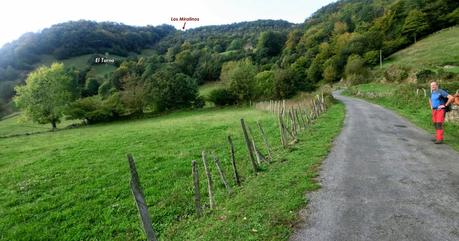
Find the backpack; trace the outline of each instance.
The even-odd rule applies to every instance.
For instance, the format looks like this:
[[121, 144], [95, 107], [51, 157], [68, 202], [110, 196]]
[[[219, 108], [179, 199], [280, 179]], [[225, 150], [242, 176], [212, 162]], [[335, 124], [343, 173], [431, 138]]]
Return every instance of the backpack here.
[[[450, 112], [452, 109], [452, 104], [449, 105], [445, 107], [445, 112]], [[441, 96], [440, 95], [440, 100], [441, 98], [442, 102], [447, 103], [448, 99], [448, 98]], [[447, 93], [448, 93], [448, 90], [446, 89], [442, 89]]]

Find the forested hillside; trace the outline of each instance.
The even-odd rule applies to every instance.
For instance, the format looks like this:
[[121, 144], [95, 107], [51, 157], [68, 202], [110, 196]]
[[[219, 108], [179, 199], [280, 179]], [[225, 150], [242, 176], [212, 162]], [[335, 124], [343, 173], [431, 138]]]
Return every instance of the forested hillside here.
[[[219, 105], [231, 104], [266, 99], [278, 99], [290, 97], [299, 91], [310, 91], [322, 84], [336, 82], [343, 78], [356, 83], [367, 79], [370, 67], [379, 63], [380, 53], [385, 57], [436, 31], [459, 23], [459, 2], [452, 0], [342, 0], [322, 8], [300, 25], [296, 25], [280, 20], [263, 20], [216, 26], [209, 26], [183, 31], [174, 30], [171, 26], [145, 27], [132, 27], [120, 24], [83, 21], [65, 23], [56, 25], [39, 33], [26, 34], [16, 41], [0, 49], [0, 98], [7, 103], [14, 94], [13, 86], [25, 79], [25, 74], [40, 64], [40, 55], [52, 55], [57, 60], [84, 54], [103, 54], [107, 52], [128, 58], [113, 63], [116, 68], [112, 73], [96, 78], [90, 74], [90, 64], [95, 55], [88, 59], [89, 67], [81, 69], [66, 67], [73, 80], [71, 93], [76, 93], [70, 117], [98, 121], [126, 115], [203, 105], [204, 100], [198, 95], [197, 86], [203, 83], [220, 80], [224, 87], [211, 92], [207, 100]], [[182, 88], [190, 91], [176, 91]], [[97, 114], [96, 118], [88, 117]]]
[[387, 57], [393, 53], [436, 31], [459, 23], [459, 2], [451, 0], [343, 0], [327, 6], [319, 10], [310, 18], [306, 20], [304, 29], [290, 32], [282, 57], [281, 65], [284, 69], [292, 65], [301, 75], [301, 79], [316, 83], [322, 80], [326, 82], [336, 82], [344, 76], [357, 82], [367, 77], [365, 67], [371, 67], [379, 62], [379, 53], [381, 49], [383, 57]]
[[18, 72], [25, 70], [30, 70], [34, 69], [36, 63], [40, 62], [41, 55], [51, 55], [58, 60], [86, 54], [101, 53], [109, 52], [121, 56], [126, 56], [131, 52], [139, 52], [143, 49], [152, 46], [164, 37], [175, 30], [172, 26], [164, 25], [155, 27], [151, 26], [141, 27], [135, 27], [117, 23], [107, 22], [96, 23], [98, 22], [81, 20], [57, 24], [43, 30], [37, 33], [27, 33], [20, 37], [19, 39], [5, 45], [0, 50], [0, 81], [16, 80]]

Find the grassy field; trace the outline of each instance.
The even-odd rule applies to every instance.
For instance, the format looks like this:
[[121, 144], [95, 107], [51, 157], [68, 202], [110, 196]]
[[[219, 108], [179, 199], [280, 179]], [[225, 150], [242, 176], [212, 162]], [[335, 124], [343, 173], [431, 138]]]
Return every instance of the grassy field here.
[[214, 82], [210, 82], [200, 86], [199, 89], [199, 94], [204, 97], [207, 97], [211, 91], [215, 89], [221, 88], [225, 85], [221, 82], [223, 81], [216, 81]]
[[[428, 97], [425, 97], [421, 91], [418, 97], [415, 93], [416, 89], [409, 86], [411, 85], [401, 84], [393, 84], [372, 83], [368, 84], [364, 84], [351, 87], [344, 92], [344, 94], [351, 95], [355, 95], [359, 92], [358, 96], [372, 102], [388, 108], [398, 113], [416, 125], [424, 129], [430, 133], [434, 134], [434, 128], [431, 119], [431, 111], [428, 105]], [[451, 123], [445, 123], [445, 142], [455, 149], [459, 151], [459, 125]], [[411, 88], [410, 93], [404, 94], [404, 97], [398, 94], [399, 89], [406, 90]]]
[[[28, 120], [23, 120], [23, 118], [15, 112], [11, 118], [7, 117], [0, 121], [0, 137], [21, 134], [29, 133], [44, 132], [48, 131], [52, 128], [50, 124], [42, 124], [34, 123]], [[58, 129], [61, 129], [72, 124], [79, 123], [79, 121], [75, 120], [64, 120], [58, 124]]]
[[442, 30], [427, 37], [419, 41], [411, 46], [392, 55], [384, 62], [384, 66], [386, 67], [393, 64], [401, 65], [411, 67], [422, 68], [443, 67], [446, 65], [451, 65], [450, 68], [445, 68], [445, 70], [458, 73], [459, 71], [459, 47], [459, 26]]
[[[88, 65], [88, 60], [93, 54], [86, 54], [88, 55], [83, 55], [62, 60], [56, 60], [53, 56], [47, 55], [42, 56], [41, 60], [40, 65], [50, 65], [54, 62], [62, 62], [65, 66], [70, 67], [72, 66], [78, 69], [85, 69]], [[99, 65], [93, 65], [90, 70], [88, 74], [89, 77], [93, 77], [100, 78], [104, 77], [104, 75], [112, 72], [117, 68], [111, 64], [101, 64]], [[115, 55], [111, 55], [108, 57], [121, 61], [125, 59], [125, 57]]]
[[[316, 189], [318, 185], [313, 181], [317, 166], [326, 155], [333, 138], [340, 130], [344, 116], [344, 106], [337, 103], [314, 124], [300, 135], [300, 142], [290, 151], [283, 150], [280, 146], [275, 118], [269, 113], [247, 108], [204, 109], [197, 111], [182, 111], [156, 118], [131, 121], [124, 121], [27, 136], [0, 139], [0, 240], [143, 240], [143, 234], [129, 186], [129, 173], [126, 154], [130, 152], [134, 155], [154, 226], [161, 240], [286, 240], [291, 232], [291, 226], [297, 219], [297, 211], [305, 204], [304, 191]], [[202, 150], [214, 150], [221, 158], [228, 176], [230, 169], [226, 137], [229, 133], [233, 136], [239, 168], [243, 179], [243, 186], [236, 189], [230, 199], [217, 178], [215, 167], [211, 167], [217, 187], [216, 194], [217, 209], [200, 218], [195, 217], [192, 195], [191, 160], [199, 160], [202, 181], [204, 180], [200, 155]], [[275, 152], [275, 163], [263, 167], [263, 171], [256, 177], [251, 173], [239, 123], [239, 118], [244, 118], [255, 129], [254, 123], [257, 119], [262, 123]], [[201, 185], [201, 192], [205, 201], [205, 181]], [[0, 128], [9, 123], [0, 120]], [[261, 143], [260, 136], [256, 134], [257, 143]], [[14, 131], [15, 125], [5, 128]]]

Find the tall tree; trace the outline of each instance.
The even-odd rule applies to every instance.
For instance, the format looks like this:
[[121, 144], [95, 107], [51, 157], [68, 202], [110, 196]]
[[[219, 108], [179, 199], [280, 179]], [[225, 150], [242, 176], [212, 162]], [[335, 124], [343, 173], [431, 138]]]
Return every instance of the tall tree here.
[[237, 96], [239, 101], [243, 102], [251, 100], [254, 96], [255, 79], [254, 78], [257, 73], [256, 67], [250, 60], [246, 59], [245, 60], [239, 61], [233, 69], [230, 69], [228, 75], [230, 82], [229, 88], [232, 93]]
[[403, 33], [404, 33], [414, 38], [414, 42], [416, 42], [417, 36], [418, 36], [422, 34], [427, 30], [429, 29], [429, 25], [425, 14], [422, 12], [418, 10], [411, 10], [405, 20], [405, 22], [403, 28]]
[[63, 64], [54, 63], [49, 67], [41, 67], [31, 73], [26, 80], [26, 85], [16, 87], [15, 89], [17, 94], [14, 99], [15, 102], [27, 117], [31, 118], [32, 120], [41, 124], [51, 123], [54, 130], [62, 117], [64, 109], [72, 100], [72, 95], [69, 89], [72, 79], [65, 70]]
[[287, 37], [284, 33], [271, 31], [267, 31], [261, 33], [257, 43], [257, 54], [260, 59], [266, 57], [272, 57], [277, 55], [281, 53], [283, 47], [287, 39]]
[[198, 88], [196, 80], [187, 75], [184, 74], [177, 71], [175, 66], [171, 65], [165, 65], [158, 71], [148, 79], [146, 79], [145, 88], [148, 92], [147, 97], [149, 102], [153, 104], [157, 111], [161, 112], [166, 110], [190, 107], [196, 104], [198, 97]]

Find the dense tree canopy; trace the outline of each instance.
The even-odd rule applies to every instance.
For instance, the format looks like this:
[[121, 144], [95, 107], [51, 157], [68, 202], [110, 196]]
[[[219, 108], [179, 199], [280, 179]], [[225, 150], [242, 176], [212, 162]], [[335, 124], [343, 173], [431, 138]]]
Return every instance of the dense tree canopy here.
[[34, 121], [42, 124], [51, 123], [53, 130], [62, 117], [66, 106], [72, 101], [72, 94], [70, 90], [72, 79], [65, 70], [63, 64], [54, 64], [49, 67], [41, 67], [30, 74], [26, 81], [26, 85], [16, 87], [17, 94], [15, 98], [15, 102], [22, 110], [25, 115]]

